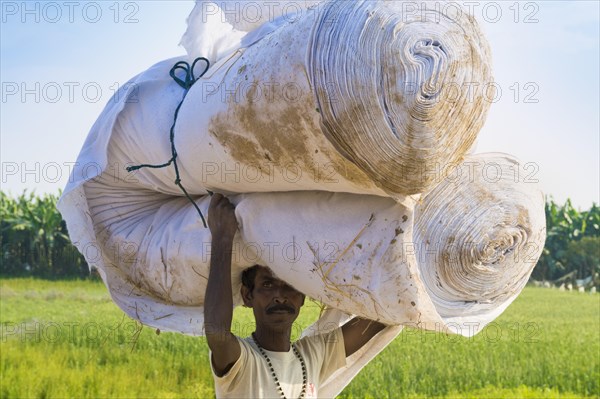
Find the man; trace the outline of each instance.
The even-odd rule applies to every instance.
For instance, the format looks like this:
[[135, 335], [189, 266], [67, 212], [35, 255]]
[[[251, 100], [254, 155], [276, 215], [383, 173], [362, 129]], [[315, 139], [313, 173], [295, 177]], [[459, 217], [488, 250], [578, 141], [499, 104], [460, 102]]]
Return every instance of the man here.
[[254, 266], [243, 273], [241, 293], [245, 305], [253, 309], [257, 328], [250, 338], [240, 339], [231, 333], [233, 306], [231, 279], [231, 265], [233, 238], [238, 228], [233, 205], [221, 194], [213, 194], [208, 214], [208, 224], [212, 234], [211, 263], [205, 299], [205, 332], [211, 353], [211, 364], [215, 381], [216, 397], [278, 398], [317, 397], [319, 385], [336, 370], [344, 366], [346, 357], [357, 351], [385, 326], [378, 322], [355, 318], [340, 328], [327, 334], [304, 338], [293, 344], [290, 343], [291, 328], [305, 299], [304, 295], [277, 277], [266, 267]]

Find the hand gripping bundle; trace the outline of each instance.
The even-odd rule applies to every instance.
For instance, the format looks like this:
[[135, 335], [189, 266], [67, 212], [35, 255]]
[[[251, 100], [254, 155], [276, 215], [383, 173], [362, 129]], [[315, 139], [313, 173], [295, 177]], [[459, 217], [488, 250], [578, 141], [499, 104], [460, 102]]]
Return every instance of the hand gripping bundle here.
[[[234, 245], [232, 282], [237, 293], [243, 268], [263, 264], [301, 291], [340, 312], [326, 315], [314, 328], [333, 320], [340, 323], [341, 312], [375, 319], [394, 326], [406, 325], [473, 335], [502, 312], [521, 291], [542, 250], [545, 237], [544, 198], [537, 187], [519, 177], [519, 162], [507, 154], [469, 154], [490, 105], [492, 81], [489, 48], [474, 19], [456, 7], [437, 2], [370, 1], [284, 2], [252, 2], [260, 13], [251, 18], [235, 18], [231, 10], [242, 11], [249, 3], [229, 1], [198, 1], [188, 20], [188, 29], [182, 41], [190, 57], [162, 61], [135, 77], [114, 96], [92, 128], [59, 205], [72, 239], [91, 265], [99, 270], [116, 303], [131, 317], [163, 330], [202, 335], [203, 301], [210, 258], [210, 231], [204, 228], [195, 208], [173, 182], [178, 176], [197, 206], [206, 216], [210, 190], [230, 194], [240, 226]], [[182, 88], [168, 75], [173, 63], [203, 56], [212, 62], [206, 73], [193, 84], [182, 103]], [[355, 358], [326, 392], [333, 394], [371, 357], [395, 336], [401, 327], [391, 327]], [[128, 174], [126, 165], [161, 164], [173, 156], [169, 135], [176, 109], [177, 117], [173, 132], [178, 168], [142, 168]]]

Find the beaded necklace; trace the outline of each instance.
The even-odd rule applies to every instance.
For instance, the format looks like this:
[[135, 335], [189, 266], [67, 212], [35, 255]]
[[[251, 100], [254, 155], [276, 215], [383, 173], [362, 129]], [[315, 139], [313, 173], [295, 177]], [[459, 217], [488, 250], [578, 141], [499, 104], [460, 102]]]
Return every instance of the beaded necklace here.
[[[285, 396], [270, 359], [266, 353], [260, 345], [257, 340], [254, 332], [252, 334], [252, 338], [254, 342], [258, 348], [261, 354], [265, 359], [269, 367], [279, 393], [283, 399], [287, 399]], [[302, 388], [299, 399], [303, 399], [306, 392], [307, 380], [307, 372], [305, 362], [302, 356], [293, 343], [291, 346], [295, 355], [301, 363], [303, 378]]]

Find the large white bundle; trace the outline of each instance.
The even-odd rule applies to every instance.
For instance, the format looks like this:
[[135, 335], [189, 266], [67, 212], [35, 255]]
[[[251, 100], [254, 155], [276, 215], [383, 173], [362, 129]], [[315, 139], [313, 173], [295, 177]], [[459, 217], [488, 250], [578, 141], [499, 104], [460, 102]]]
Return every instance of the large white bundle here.
[[[269, 266], [281, 278], [293, 284], [298, 290], [334, 308], [391, 324], [411, 325], [426, 329], [451, 330], [467, 336], [472, 335], [502, 312], [522, 289], [543, 248], [545, 233], [543, 197], [535, 185], [514, 182], [515, 160], [509, 156], [485, 154], [470, 157], [458, 168], [459, 178], [444, 180], [414, 208], [383, 197], [323, 192], [257, 193], [232, 196], [240, 228], [234, 247], [232, 276], [237, 305], [241, 271], [254, 263]], [[187, 200], [142, 189], [134, 190], [126, 183], [116, 181], [107, 173], [102, 178], [83, 184], [99, 254], [90, 263], [109, 275], [111, 291], [117, 292], [116, 302], [131, 316], [151, 326], [193, 334], [201, 334], [203, 305], [210, 258], [210, 232], [202, 227], [194, 208]], [[206, 212], [210, 198], [206, 195], [196, 202]], [[490, 163], [499, 174], [488, 177]]]
[[[488, 47], [474, 21], [463, 13], [457, 21], [442, 13], [432, 4], [421, 22], [421, 13], [406, 13], [403, 1], [343, 1], [322, 4], [305, 12], [300, 19], [286, 22], [260, 40], [221, 59], [190, 90], [180, 110], [175, 131], [175, 143], [178, 151], [182, 180], [191, 193], [202, 195], [206, 189], [238, 193], [304, 190], [321, 190], [397, 197], [429, 191], [435, 183], [428, 172], [440, 165], [459, 162], [473, 143], [484, 119], [489, 104], [482, 89], [491, 81]], [[168, 133], [174, 111], [183, 90], [167, 77], [169, 63], [158, 65], [134, 81], [140, 101], [126, 107], [118, 123], [125, 133], [120, 162], [161, 164], [171, 157]], [[136, 176], [143, 185], [166, 192], [174, 188], [172, 168], [161, 170], [140, 170]], [[467, 90], [473, 82], [478, 82], [479, 90]]]

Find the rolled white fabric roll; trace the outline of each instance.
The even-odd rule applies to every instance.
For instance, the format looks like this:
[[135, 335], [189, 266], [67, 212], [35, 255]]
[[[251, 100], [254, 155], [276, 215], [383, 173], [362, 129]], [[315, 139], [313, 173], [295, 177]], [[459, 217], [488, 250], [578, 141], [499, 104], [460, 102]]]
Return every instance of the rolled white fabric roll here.
[[[373, 196], [318, 192], [258, 193], [233, 196], [240, 228], [234, 247], [232, 280], [237, 304], [241, 270], [253, 264], [268, 265], [279, 276], [307, 295], [337, 309], [384, 322], [440, 331], [451, 331], [468, 336], [473, 335], [500, 314], [520, 293], [539, 257], [545, 241], [544, 199], [536, 184], [520, 180], [518, 160], [506, 154], [481, 154], [471, 156], [442, 179], [436, 188], [414, 206], [398, 204], [391, 199]], [[106, 175], [84, 185], [97, 243], [101, 243], [102, 261], [95, 263], [119, 281], [118, 285], [135, 287], [145, 294], [115, 300], [128, 314], [156, 327], [198, 334], [200, 325], [186, 325], [179, 319], [196, 306], [194, 320], [200, 320], [210, 257], [210, 231], [201, 228], [193, 207], [185, 199], [152, 192], [132, 191], [124, 184], [111, 181], [115, 176]], [[164, 317], [165, 311], [151, 311], [143, 317], [139, 300], [171, 307], [170, 317]], [[204, 196], [198, 203], [205, 212], [210, 199]]]
[[463, 163], [445, 169], [445, 173], [437, 176], [440, 182], [432, 191], [419, 201], [415, 209], [414, 239], [418, 266], [425, 287], [437, 311], [448, 327], [455, 332], [465, 335], [473, 335], [504, 311], [523, 289], [543, 250], [546, 234], [545, 211], [545, 199], [536, 182], [524, 176], [519, 161], [510, 155], [495, 153], [469, 155]]
[[[313, 190], [379, 195], [402, 200], [404, 196], [429, 191], [434, 184], [429, 172], [438, 165], [459, 162], [474, 142], [489, 107], [485, 89], [491, 81], [489, 49], [475, 22], [464, 13], [454, 19], [429, 3], [423, 3], [423, 13], [406, 11], [408, 2], [368, 1], [325, 2], [303, 13], [301, 18], [284, 24], [255, 43], [220, 59], [190, 90], [179, 112], [175, 135], [182, 180], [191, 193], [203, 195], [207, 189], [234, 193]], [[120, 163], [162, 163], [171, 157], [168, 136], [172, 114], [182, 95], [182, 89], [168, 79], [168, 64], [161, 63], [152, 68], [153, 73], [163, 72], [164, 82], [146, 72], [134, 81], [141, 101], [125, 106], [120, 122], [125, 133], [123, 150], [127, 155]], [[174, 177], [170, 170], [140, 170], [137, 176], [145, 186], [165, 192], [172, 190]]]

